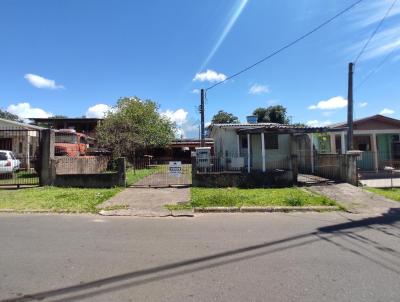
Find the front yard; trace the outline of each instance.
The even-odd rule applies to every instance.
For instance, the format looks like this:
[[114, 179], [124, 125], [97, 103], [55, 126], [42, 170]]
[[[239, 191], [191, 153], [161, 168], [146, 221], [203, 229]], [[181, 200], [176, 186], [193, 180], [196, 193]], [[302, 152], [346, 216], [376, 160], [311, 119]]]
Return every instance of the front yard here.
[[27, 211], [27, 210], [40, 211], [62, 212], [81, 213], [87, 212], [90, 213], [98, 213], [96, 206], [110, 198], [122, 190], [121, 188], [103, 189], [91, 189], [69, 188], [45, 187], [38, 187], [34, 188], [31, 188], [15, 190], [2, 190], [0, 193], [0, 210]]
[[332, 200], [324, 196], [312, 193], [308, 191], [298, 188], [259, 189], [220, 188], [191, 188], [191, 202], [187, 204], [169, 205], [168, 208], [172, 210], [187, 209], [196, 207], [200, 208], [213, 207], [233, 207], [252, 206], [256, 207], [269, 206], [337, 206], [337, 204]]
[[367, 190], [374, 193], [381, 195], [385, 197], [393, 200], [400, 201], [400, 188], [364, 188]]

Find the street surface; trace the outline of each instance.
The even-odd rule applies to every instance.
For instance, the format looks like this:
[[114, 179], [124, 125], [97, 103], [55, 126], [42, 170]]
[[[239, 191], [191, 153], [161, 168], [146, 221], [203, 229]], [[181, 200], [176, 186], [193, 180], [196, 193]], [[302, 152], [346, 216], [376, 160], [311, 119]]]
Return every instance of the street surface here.
[[286, 301], [400, 301], [400, 213], [398, 209], [393, 209], [388, 213], [375, 218], [359, 215], [341, 213], [243, 214], [211, 214], [190, 218], [162, 218], [106, 217], [91, 215], [22, 215], [14, 214], [0, 215], [0, 301]]

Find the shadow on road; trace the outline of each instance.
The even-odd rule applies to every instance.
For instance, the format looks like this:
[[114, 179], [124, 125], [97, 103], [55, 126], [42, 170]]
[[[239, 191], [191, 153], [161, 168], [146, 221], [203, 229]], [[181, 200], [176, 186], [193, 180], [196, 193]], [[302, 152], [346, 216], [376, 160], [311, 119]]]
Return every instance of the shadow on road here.
[[[400, 275], [400, 261], [396, 261], [400, 258], [400, 252], [385, 246], [356, 232], [368, 229], [393, 237], [400, 238], [400, 234], [388, 230], [388, 228], [399, 229], [400, 215], [400, 209], [391, 209], [386, 213], [377, 217], [367, 218], [319, 228], [316, 231], [286, 238], [223, 252], [164, 265], [99, 279], [89, 282], [47, 291], [38, 292], [0, 301], [0, 302], [25, 301], [36, 301], [51, 298], [55, 301], [75, 301], [126, 288], [142, 285], [148, 283], [229, 264], [307, 245], [321, 240], [364, 258], [390, 271]], [[376, 257], [361, 252], [368, 247], [368, 254], [372, 253], [371, 248], [376, 250]], [[339, 242], [338, 237], [344, 242], [351, 240], [352, 247]]]

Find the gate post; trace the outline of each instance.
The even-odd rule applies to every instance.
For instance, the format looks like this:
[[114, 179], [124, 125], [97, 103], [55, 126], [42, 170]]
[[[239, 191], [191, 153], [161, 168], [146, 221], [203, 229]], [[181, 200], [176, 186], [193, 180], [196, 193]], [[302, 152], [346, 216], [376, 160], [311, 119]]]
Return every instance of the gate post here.
[[296, 184], [297, 184], [298, 174], [298, 156], [296, 154], [292, 154], [291, 157], [291, 167], [293, 178], [293, 183]]
[[358, 186], [358, 178], [357, 163], [357, 159], [362, 153], [362, 151], [356, 150], [352, 150], [347, 152], [345, 156], [346, 168], [346, 182], [355, 186]]
[[44, 129], [46, 130], [41, 130], [40, 137], [40, 167], [39, 171], [40, 175], [40, 186], [52, 185], [54, 181], [55, 175], [53, 159], [54, 161], [54, 149], [55, 135], [53, 130], [49, 129]]
[[125, 187], [126, 185], [126, 161], [124, 157], [121, 157], [117, 159], [118, 178], [118, 186], [121, 187]]

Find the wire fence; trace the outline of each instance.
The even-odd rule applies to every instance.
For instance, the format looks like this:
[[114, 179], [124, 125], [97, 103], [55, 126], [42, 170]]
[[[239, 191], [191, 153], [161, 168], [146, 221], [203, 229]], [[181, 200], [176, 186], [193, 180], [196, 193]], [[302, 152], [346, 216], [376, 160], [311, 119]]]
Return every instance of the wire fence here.
[[31, 130], [8, 128], [1, 127], [0, 130], [0, 186], [4, 186], [39, 185], [39, 175], [38, 175], [40, 160], [39, 148], [40, 138], [40, 131]]

